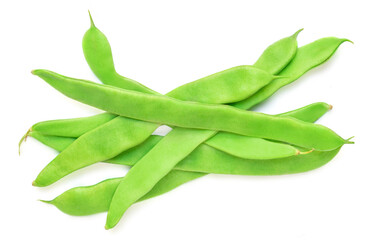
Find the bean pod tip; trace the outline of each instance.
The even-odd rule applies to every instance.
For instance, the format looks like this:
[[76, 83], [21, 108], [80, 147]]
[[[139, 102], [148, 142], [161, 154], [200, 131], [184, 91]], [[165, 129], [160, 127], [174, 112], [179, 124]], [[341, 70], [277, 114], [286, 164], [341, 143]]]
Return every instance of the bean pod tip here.
[[89, 9], [88, 11], [91, 23], [91, 27], [96, 27], [93, 20]]
[[304, 30], [304, 28], [302, 28], [298, 30], [292, 35], [293, 38], [297, 38], [300, 32]]
[[345, 140], [345, 144], [353, 144], [356, 142], [353, 141], [349, 141], [355, 137], [356, 136], [353, 136]]

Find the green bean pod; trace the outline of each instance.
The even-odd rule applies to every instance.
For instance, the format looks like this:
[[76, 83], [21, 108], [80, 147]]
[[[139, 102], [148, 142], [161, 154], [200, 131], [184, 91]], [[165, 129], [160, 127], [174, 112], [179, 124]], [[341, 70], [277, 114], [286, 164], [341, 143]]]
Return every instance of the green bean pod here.
[[30, 132], [37, 132], [41, 134], [48, 135], [67, 137], [79, 137], [89, 131], [96, 128], [118, 116], [110, 113], [103, 113], [92, 116], [79, 118], [69, 119], [52, 120], [40, 122], [35, 124], [31, 127]]
[[[89, 65], [92, 71], [103, 83], [121, 88], [128, 89], [141, 92], [160, 95], [158, 93], [148, 88], [140, 83], [129, 78], [124, 77], [118, 74], [115, 69], [112, 54], [111, 47], [105, 35], [100, 31], [96, 28], [90, 13], [91, 27], [85, 34], [82, 41], [82, 46], [85, 58], [87, 62], [91, 62], [91, 65]], [[97, 61], [93, 61], [93, 59], [97, 59]]]
[[[109, 207], [113, 195], [122, 178], [114, 178], [105, 180], [97, 184], [90, 186], [73, 188], [63, 193], [51, 201], [41, 200], [43, 202], [55, 205], [58, 209], [67, 214], [75, 216], [84, 216], [107, 211]], [[154, 188], [148, 193], [138, 200], [140, 201], [145, 200], [165, 193], [187, 182], [206, 175], [205, 173], [191, 172], [186, 172], [173, 170], [156, 184]]]
[[[250, 137], [249, 138], [239, 135], [224, 133], [219, 133], [219, 134], [208, 140], [205, 143], [218, 149], [226, 152], [237, 157], [251, 159], [268, 159], [270, 155], [273, 158], [281, 158], [294, 155], [301, 153], [299, 150], [289, 145], [281, 144]], [[318, 102], [284, 113], [278, 115], [283, 116], [293, 117], [308, 122], [314, 122], [332, 108], [328, 103]], [[31, 132], [30, 135], [42, 143], [60, 152], [66, 148], [77, 139], [74, 138], [44, 135], [37, 132]], [[234, 138], [236, 142], [232, 143], [234, 145], [239, 145], [235, 148], [231, 147], [229, 139], [224, 141], [225, 137], [229, 137]], [[258, 153], [263, 153], [261, 147], [266, 149], [270, 147], [271, 149], [270, 153], [259, 155]], [[149, 141], [151, 135], [146, 141]]]
[[76, 138], [70, 137], [66, 137], [49, 135], [45, 135], [35, 131], [31, 132], [30, 131], [30, 136], [37, 140], [43, 144], [52, 148], [58, 151], [58, 152], [62, 152], [65, 149], [76, 140]]
[[[204, 145], [198, 148], [182, 161], [176, 165], [175, 169], [180, 169], [184, 171], [173, 170], [163, 178], [145, 195], [138, 201], [165, 193], [186, 182], [205, 175], [205, 173], [191, 172], [187, 172], [195, 169], [200, 172], [230, 174], [255, 175], [289, 174], [311, 170], [323, 165], [332, 159], [338, 151], [330, 152], [314, 152], [307, 155], [301, 155], [296, 157], [280, 159], [278, 161], [270, 160], [262, 167], [262, 160], [254, 161], [235, 157]], [[67, 214], [81, 216], [107, 211], [113, 195], [116, 188], [122, 178], [106, 180], [93, 186], [73, 188], [67, 191], [51, 201], [43, 201], [52, 204]], [[126, 151], [113, 159], [108, 160], [107, 162], [132, 166], [156, 145], [163, 138], [160, 136], [151, 136], [146, 142]], [[293, 117], [302, 119], [306, 121], [314, 122], [330, 109], [330, 105], [323, 103], [315, 103], [280, 115]], [[90, 199], [94, 199], [89, 203]]]
[[327, 37], [315, 41], [299, 48], [293, 60], [287, 66], [279, 75], [284, 77], [275, 80], [250, 97], [246, 99], [239, 102], [233, 103], [231, 105], [238, 108], [247, 109], [252, 107], [262, 102], [274, 94], [278, 90], [282, 87], [288, 85], [296, 80], [304, 74], [311, 69], [316, 67], [325, 62], [333, 55], [341, 44], [347, 41], [351, 42], [350, 40], [346, 39], [331, 37]]
[[233, 103], [247, 98], [259, 90], [264, 86], [270, 83], [275, 78], [267, 73], [252, 66], [247, 65], [245, 66], [240, 66], [228, 69], [209, 76], [203, 79], [185, 84], [165, 94], [176, 99], [190, 101], [206, 103]]
[[[260, 71], [255, 70], [252, 66], [239, 66], [216, 73], [193, 82], [191, 82], [175, 89], [165, 95], [182, 100], [210, 103], [230, 103], [239, 101], [248, 97], [273, 80], [272, 77]], [[161, 95], [150, 89], [131, 79], [123, 77], [117, 73], [113, 61], [111, 47], [105, 35], [96, 27], [90, 13], [91, 26], [84, 36], [82, 41], [83, 51], [87, 62], [93, 72], [103, 83], [125, 89], [146, 93], [150, 93], [156, 95]], [[294, 39], [298, 35], [299, 31], [293, 37]], [[283, 51], [283, 54], [287, 54], [287, 51]]]
[[[196, 170], [226, 174], [253, 175], [273, 175], [297, 173], [313, 170], [326, 164], [338, 153], [339, 149], [331, 151], [323, 152], [315, 151], [306, 155], [302, 155], [281, 159], [274, 159], [265, 161], [241, 159], [232, 156], [221, 151], [216, 150], [206, 145], [202, 145], [177, 165], [175, 169], [180, 169], [185, 171], [173, 170], [163, 178], [146, 194], [137, 201], [140, 201], [154, 197], [165, 193], [187, 182], [206, 175], [206, 173], [192, 172]], [[43, 201], [54, 205], [63, 212], [70, 215], [81, 216], [93, 214], [108, 211], [113, 196], [122, 178], [115, 178], [103, 181], [95, 185], [83, 187], [77, 187], [66, 191], [51, 201]], [[159, 140], [163, 137], [155, 136]]]
[[250, 112], [226, 106], [182, 101], [164, 96], [159, 96], [121, 89], [88, 81], [66, 77], [50, 71], [44, 70], [34, 70], [33, 74], [38, 76], [44, 80], [53, 87], [68, 97], [103, 110], [123, 116], [144, 121], [186, 128], [203, 129], [229, 132], [247, 136], [270, 139], [287, 142], [302, 147], [323, 151], [333, 150], [348, 142], [326, 127], [289, 118], [271, 116], [266, 114], [254, 112]]
[[[78, 148], [76, 149], [80, 149], [84, 147], [89, 150], [85, 152], [96, 152], [99, 148], [98, 142], [91, 144], [90, 143], [94, 139], [98, 139], [97, 135], [98, 136], [102, 135], [106, 143], [112, 139], [115, 143], [119, 143], [114, 145], [112, 149], [104, 149], [100, 152], [104, 155], [99, 156], [99, 155], [92, 154], [87, 157], [81, 156], [85, 159], [89, 159], [80, 162], [87, 162], [82, 165], [76, 166], [75, 167], [76, 163], [71, 164], [75, 169], [79, 169], [81, 167], [100, 161], [102, 161], [115, 156], [121, 152], [122, 150], [126, 150], [129, 144], [123, 144], [128, 136], [128, 135], [123, 136], [119, 132], [115, 137], [111, 137], [107, 138], [107, 136], [113, 134], [112, 129], [127, 127], [131, 125], [128, 123], [122, 124], [121, 121], [115, 121], [114, 128], [111, 127], [111, 125], [101, 126], [97, 131], [93, 131], [83, 136], [82, 141], [87, 143], [87, 145], [77, 144]], [[140, 144], [140, 138], [137, 138], [134, 145]], [[146, 131], [145, 134], [150, 135], [151, 133], [150, 131]], [[71, 159], [73, 157], [68, 157], [72, 154], [67, 154], [68, 159]], [[76, 152], [74, 148], [73, 154], [76, 155], [77, 151]], [[308, 58], [314, 58], [311, 54]], [[97, 134], [98, 131], [101, 131], [101, 134]], [[115, 138], [120, 137], [119, 141]], [[81, 142], [78, 138], [78, 143]], [[126, 121], [131, 121], [129, 120], [123, 119]], [[104, 146], [101, 143], [100, 146]], [[96, 158], [97, 155], [100, 158]], [[292, 54], [288, 56], [293, 56]], [[64, 157], [61, 159], [65, 159]], [[155, 128], [156, 126], [152, 127]]]
[[[140, 179], [134, 176], [138, 175], [139, 171], [143, 176], [145, 172], [149, 172], [148, 163], [146, 162], [155, 162], [160, 154], [160, 152], [165, 152], [169, 149], [177, 147], [176, 140], [177, 135], [173, 133], [164, 138], [166, 145], [159, 143], [148, 153], [139, 162], [124, 178], [116, 190], [107, 215], [106, 228], [107, 229], [114, 227], [120, 219], [125, 211], [144, 193], [148, 190], [153, 187], [158, 178], [158, 173], [155, 172], [154, 176], [149, 180], [144, 181], [140, 186], [135, 180], [139, 181]], [[258, 98], [253, 97], [255, 101], [246, 103], [240, 106], [240, 108], [248, 108], [264, 100], [276, 90], [299, 77], [296, 73], [293, 75], [289, 75], [288, 79], [276, 85], [272, 88], [269, 89], [272, 91], [267, 91], [260, 95], [260, 92]], [[182, 159], [185, 155], [177, 154], [177, 159], [171, 158], [166, 161], [163, 165], [168, 168], [159, 168], [163, 171], [161, 177], [172, 167]], [[190, 138], [186, 141], [184, 152], [191, 152], [199, 143], [194, 142], [194, 138]], [[204, 135], [203, 141], [204, 141], [214, 135], [210, 132], [199, 133]], [[293, 72], [298, 73], [300, 69], [290, 66], [288, 74]], [[307, 47], [305, 52], [313, 53]], [[313, 65], [308, 65], [307, 67], [313, 67]], [[182, 131], [180, 130], [174, 129], [173, 131]], [[303, 69], [307, 72], [307, 68]], [[133, 192], [129, 192], [132, 188]], [[144, 161], [145, 165], [141, 163]], [[283, 71], [287, 71], [287, 68]], [[123, 201], [124, 198], [127, 201]], [[318, 45], [318, 43], [314, 45]]]
[[[151, 135], [151, 133], [159, 126], [156, 124], [141, 122], [126, 118], [121, 117], [117, 117], [109, 124], [104, 124], [93, 131], [90, 131], [80, 137], [65, 151], [55, 158], [54, 162], [68, 162], [71, 166], [63, 171], [67, 174], [75, 170], [88, 165], [114, 157], [129, 148], [139, 144]], [[277, 62], [269, 65], [271, 71], [278, 71], [288, 64], [293, 57], [297, 49], [296, 34], [292, 36], [279, 40], [267, 48], [259, 59], [273, 59]], [[91, 68], [102, 69], [97, 67], [97, 64], [112, 66], [108, 69], [114, 69], [113, 65], [112, 54], [109, 46], [102, 49], [97, 49], [97, 46], [110, 45], [104, 35], [96, 33], [96, 31], [91, 31], [96, 34], [91, 38], [84, 38], [84, 40], [89, 39], [92, 41], [98, 41], [98, 43], [93, 45], [93, 49], [90, 48], [91, 44], [88, 44], [84, 51], [90, 51], [93, 57], [87, 57], [86, 59]], [[109, 76], [105, 73], [99, 72], [95, 72], [98, 78], [105, 83], [113, 84], [112, 80], [105, 78], [112, 77], [116, 78], [118, 74], [109, 74]], [[53, 167], [51, 172], [45, 171], [47, 178], [51, 175], [55, 175], [56, 170]], [[115, 81], [128, 81], [128, 78], [119, 79]], [[112, 148], [104, 147], [109, 145], [112, 142]], [[109, 53], [104, 53], [101, 51], [109, 51]], [[118, 130], [123, 128], [123, 132]], [[72, 159], [78, 159], [74, 162]], [[37, 185], [38, 181], [33, 183]], [[95, 36], [99, 36], [98, 40]], [[103, 56], [108, 54], [108, 57]], [[101, 53], [98, 55], [95, 53]]]

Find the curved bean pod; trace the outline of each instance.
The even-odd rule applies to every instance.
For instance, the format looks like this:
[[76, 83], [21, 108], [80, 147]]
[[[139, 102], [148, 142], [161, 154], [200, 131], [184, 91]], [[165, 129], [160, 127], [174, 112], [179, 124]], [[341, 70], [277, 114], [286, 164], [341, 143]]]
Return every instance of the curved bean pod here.
[[[154, 197], [165, 193], [187, 182], [206, 175], [205, 173], [195, 172], [186, 172], [191, 171], [200, 170], [206, 172], [213, 172], [225, 174], [256, 175], [274, 175], [296, 173], [313, 170], [326, 164], [338, 153], [339, 149], [325, 152], [320, 152], [316, 151], [306, 155], [301, 155], [289, 158], [264, 161], [256, 160], [249, 160], [237, 158], [217, 150], [214, 150], [206, 145], [202, 145], [193, 152], [183, 161], [176, 165], [176, 169], [181, 169], [186, 171], [173, 170], [156, 184], [148, 193], [137, 201], [140, 201]], [[97, 184], [90, 186], [72, 188], [66, 191], [51, 201], [43, 201], [54, 205], [63, 212], [70, 215], [81, 216], [93, 214], [108, 211], [114, 193], [122, 178], [114, 178], [105, 180]]]
[[116, 117], [116, 115], [109, 113], [103, 113], [92, 116], [70, 119], [66, 119], [52, 120], [40, 122], [35, 124], [31, 127], [30, 132], [37, 132], [41, 134], [48, 135], [67, 137], [79, 137], [87, 132], [100, 126], [103, 124], [108, 122]]
[[[105, 180], [97, 184], [90, 186], [73, 188], [63, 193], [51, 201], [42, 200], [40, 201], [54, 205], [64, 213], [75, 216], [84, 216], [107, 211], [113, 195], [122, 178], [114, 178]], [[173, 170], [156, 184], [156, 186], [148, 193], [138, 200], [142, 201], [165, 193], [187, 182], [206, 175], [205, 173], [190, 172], [186, 172]]]
[[[240, 135], [229, 134], [224, 132], [221, 132], [212, 138], [206, 141], [205, 143], [211, 146], [214, 144], [213, 147], [228, 153], [237, 157], [251, 159], [258, 159], [256, 151], [260, 151], [260, 147], [262, 142], [258, 141], [260, 145], [256, 145], [257, 140], [263, 140], [249, 137], [253, 140], [245, 143], [241, 142], [240, 141], [239, 137], [243, 137]], [[296, 118], [300, 120], [310, 122], [314, 122], [317, 120], [333, 107], [327, 103], [321, 102], [316, 103], [310, 104], [301, 108], [280, 114], [278, 116], [284, 116]], [[72, 143], [76, 140], [76, 138], [55, 136], [46, 135], [36, 132], [31, 132], [29, 135], [44, 144], [60, 152], [66, 148]], [[237, 138], [238, 144], [242, 146], [241, 148], [239, 145], [240, 152], [230, 148], [231, 147], [227, 141], [223, 141], [224, 137], [223, 137], [225, 133], [230, 137]], [[283, 152], [277, 150], [276, 153], [281, 155], [274, 155], [273, 154], [274, 158], [286, 157]], [[289, 150], [293, 148], [291, 155], [296, 155], [299, 150], [298, 150], [288, 145], [286, 145], [290, 147]], [[270, 146], [274, 147], [278, 145], [270, 145], [274, 142], [265, 141], [269, 143], [269, 147]], [[147, 141], [154, 136], [150, 136], [146, 141]], [[233, 150], [231, 151], [226, 151], [226, 149]], [[116, 158], [121, 158], [117, 157], [113, 159], [114, 162]], [[220, 135], [222, 138], [218, 139]], [[218, 141], [214, 141], [215, 138]], [[120, 154], [124, 156], [124, 153]], [[265, 158], [269, 158], [266, 155]], [[283, 147], [281, 145], [280, 149]], [[233, 136], [229, 136], [230, 135], [235, 135]]]
[[[260, 161], [254, 161], [238, 158], [206, 146], [201, 146], [178, 164], [175, 168], [180, 168], [185, 171], [179, 171], [173, 170], [163, 178], [145, 195], [139, 201], [165, 193], [186, 182], [205, 175], [204, 173], [190, 172], [183, 172], [195, 169], [205, 172], [214, 172], [226, 174], [261, 175], [270, 174], [283, 174], [294, 173], [311, 170], [320, 166], [328, 162], [335, 156], [336, 152], [320, 152], [316, 152], [303, 156], [299, 156], [292, 158], [288, 158], [278, 161], [268, 160], [274, 163], [265, 164], [265, 167], [261, 167]], [[108, 210], [112, 197], [117, 186], [122, 178], [106, 180], [93, 186], [73, 188], [65, 192], [53, 200], [44, 202], [51, 203], [67, 214], [80, 216], [92, 214]], [[160, 136], [151, 136], [148, 140], [138, 146], [127, 151], [115, 158], [106, 162], [132, 166], [162, 139]], [[316, 103], [288, 112], [280, 114], [284, 116], [297, 117], [312, 122], [317, 120], [326, 112], [331, 109], [330, 105], [323, 103]], [[253, 165], [248, 164], [252, 161]], [[211, 162], [205, 163], [210, 160]]]
[[[174, 97], [181, 97], [181, 99], [198, 101], [199, 102], [227, 103], [243, 99], [254, 93], [271, 80], [268, 75], [256, 70], [250, 66], [238, 66], [209, 76], [187, 84], [172, 91], [168, 95]], [[159, 95], [160, 94], [133, 80], [122, 76], [116, 72], [113, 61], [111, 47], [106, 37], [100, 30], [95, 27], [90, 13], [91, 27], [84, 35], [82, 43], [84, 55], [90, 67], [94, 73], [103, 83], [121, 88]], [[50, 135], [72, 137], [78, 137], [92, 129], [112, 119], [115, 115], [108, 113], [104, 113], [91, 117], [70, 119], [56, 120], [40, 122], [32, 126], [28, 133], [23, 136], [20, 143], [26, 138], [31, 131], [39, 131], [41, 134]], [[271, 45], [267, 48], [258, 61], [261, 62], [269, 57], [277, 56], [282, 64], [271, 64], [271, 68], [283, 68], [290, 60], [294, 55], [296, 51], [280, 51], [277, 46], [280, 42], [282, 45], [287, 44], [290, 49], [296, 48], [295, 39], [300, 31], [298, 31], [290, 37], [282, 39]], [[186, 97], [182, 97], [177, 93], [187, 94]], [[218, 84], [218, 91], [215, 91], [215, 85], [212, 84]], [[194, 96], [200, 97], [198, 99]]]
[[111, 47], [105, 35], [100, 31], [96, 28], [90, 13], [89, 14], [91, 22], [91, 26], [84, 36], [82, 42], [82, 46], [85, 58], [87, 62], [91, 62], [90, 67], [92, 71], [103, 83], [121, 88], [128, 89], [141, 92], [160, 95], [158, 93], [150, 89], [138, 82], [128, 78], [122, 76], [117, 73], [114, 64], [112, 54]]
[[[173, 90], [165, 95], [175, 98], [183, 100], [210, 103], [230, 103], [242, 100], [248, 97], [273, 80], [271, 76], [263, 72], [255, 70], [252, 66], [239, 66], [219, 72], [193, 82], [184, 85]], [[90, 13], [91, 26], [84, 36], [82, 41], [83, 51], [87, 62], [93, 72], [103, 83], [125, 89], [146, 93], [150, 93], [156, 95], [160, 94], [131, 79], [123, 77], [117, 73], [113, 61], [111, 47], [105, 35], [96, 27]], [[295, 38], [298, 34], [298, 32], [292, 37]], [[285, 50], [283, 54], [288, 53]]]
[[[53, 160], [55, 162], [61, 162], [73, 161], [67, 159], [77, 159], [77, 161], [71, 164], [70, 168], [63, 168], [64, 176], [75, 170], [88, 165], [114, 157], [127, 149], [139, 144], [151, 135], [151, 134], [158, 126], [157, 124], [147, 123], [121, 117], [117, 117], [109, 124], [105, 124], [92, 131], [88, 132], [77, 139], [72, 145]], [[292, 36], [280, 40], [270, 46], [265, 50], [260, 59], [272, 59], [277, 61], [270, 65], [272, 70], [281, 69], [288, 64], [293, 57], [297, 49], [296, 34]], [[109, 47], [105, 47], [105, 51], [108, 49], [109, 53], [102, 53], [103, 49], [99, 50], [96, 46], [100, 46], [103, 44], [109, 46], [107, 39], [101, 33], [97, 41], [96, 36], [91, 40], [100, 42], [98, 44], [94, 44], [93, 53], [101, 52], [98, 58], [94, 57], [87, 57], [87, 61], [91, 68], [95, 68], [99, 69], [96, 64], [102, 63], [102, 65], [110, 66], [107, 71], [114, 69], [113, 65], [112, 54]], [[108, 75], [106, 73], [94, 72], [102, 82], [112, 81], [111, 79], [106, 79]], [[45, 176], [56, 175], [54, 167], [51, 172], [45, 171]], [[112, 148], [107, 148], [103, 146], [109, 146], [109, 143], [113, 143]], [[91, 48], [85, 48], [84, 51], [88, 50], [91, 51]], [[38, 186], [38, 181], [33, 183]], [[123, 132], [118, 130], [123, 128]], [[125, 78], [122, 81], [129, 80]], [[100, 138], [103, 142], [99, 142]], [[60, 178], [59, 176], [54, 181]], [[133, 130], [138, 129], [137, 132]], [[281, 47], [277, 47], [279, 44]], [[112, 82], [107, 83], [113, 84]]]
[[304, 74], [311, 69], [316, 67], [328, 60], [336, 51], [341, 44], [347, 41], [351, 42], [350, 40], [346, 39], [331, 37], [326, 37], [328, 38], [323, 38], [299, 48], [293, 60], [289, 64], [279, 75], [284, 77], [275, 80], [250, 97], [246, 99], [239, 102], [233, 103], [231, 105], [238, 108], [247, 109], [258, 104], [262, 102], [274, 94], [278, 90], [282, 87], [291, 83], [296, 80]]
[[[151, 179], [146, 180], [139, 185], [137, 182], [142, 180], [135, 176], [149, 171], [148, 162], [156, 162], [160, 152], [165, 152], [169, 149], [176, 147], [175, 137], [180, 138], [175, 133], [171, 132], [159, 143], [139, 161], [136, 165], [124, 178], [116, 190], [107, 215], [107, 219], [105, 228], [108, 229], [114, 227], [119, 221], [126, 210], [141, 196], [151, 189], [159, 178], [159, 174], [155, 172]], [[264, 100], [281, 87], [293, 81], [300, 76], [296, 74], [291, 75], [288, 73], [302, 73], [302, 68], [297, 68], [297, 64], [294, 64], [294, 58], [292, 62], [283, 72], [285, 71], [285, 76], [289, 76], [287, 80], [277, 82], [273, 87], [269, 87], [267, 91], [263, 91], [263, 94], [258, 93], [258, 97], [253, 96], [253, 101], [248, 101], [239, 106], [237, 105], [238, 108], [248, 108]], [[177, 159], [174, 157], [165, 159], [165, 164], [163, 164], [166, 168], [161, 167], [162, 172], [161, 177], [163, 177], [170, 167], [172, 167], [182, 159], [186, 155], [181, 155], [177, 153]], [[194, 138], [188, 138], [188, 139], [185, 145], [184, 153], [190, 152], [201, 143], [194, 142]], [[210, 132], [199, 133], [204, 135], [203, 141], [214, 135]], [[304, 47], [304, 52], [306, 57], [309, 54], [315, 54], [310, 49]], [[305, 71], [316, 65], [310, 64], [312, 65], [306, 65]], [[315, 60], [313, 63], [319, 63], [320, 59]], [[166, 145], [160, 143], [165, 141]], [[300, 61], [298, 57], [296, 63]], [[262, 125], [258, 125], [259, 129]]]
[[286, 142], [303, 147], [323, 151], [333, 150], [348, 142], [326, 127], [289, 118], [271, 116], [266, 114], [241, 110], [228, 106], [182, 101], [164, 96], [158, 96], [132, 91], [119, 89], [111, 86], [103, 85], [84, 80], [69, 78], [47, 70], [34, 70], [33, 74], [38, 76], [44, 80], [50, 85], [65, 95], [73, 99], [109, 112], [130, 118], [151, 122], [186, 128], [214, 130], [217, 131], [224, 131], [252, 137], [265, 138]]
[[62, 152], [65, 149], [76, 140], [76, 138], [68, 137], [54, 136], [50, 135], [46, 135], [33, 131], [35, 132], [30, 132], [30, 136], [37, 140], [43, 144], [52, 148], [58, 151], [58, 152]]
[[[232, 148], [229, 143], [229, 137], [236, 138], [243, 137], [240, 135], [236, 135], [222, 132], [207, 140], [205, 143], [215, 148], [237, 157], [251, 159], [267, 159], [269, 155], [266, 155], [262, 158], [258, 157], [256, 151], [261, 151], [260, 148], [263, 142], [257, 140], [265, 141], [263, 139], [251, 138], [250, 136], [248, 142], [244, 136], [245, 144], [239, 142], [237, 149]], [[310, 122], [314, 122], [317, 120], [333, 107], [325, 102], [317, 102], [291, 111], [279, 114], [279, 116], [284, 116], [296, 118], [303, 121]], [[44, 135], [37, 132], [31, 132], [30, 135], [42, 143], [60, 152], [67, 148], [70, 144], [74, 142], [76, 138]], [[281, 150], [283, 146], [276, 145], [272, 142], [266, 141], [270, 147], [280, 147], [279, 149], [275, 148], [271, 149], [276, 153], [271, 153], [274, 158], [287, 157]], [[297, 154], [299, 150], [289, 145], [285, 145], [290, 148], [283, 148], [287, 151], [291, 152], [289, 156]], [[117, 159], [123, 159], [124, 152], [117, 157], [111, 160], [114, 161], [119, 161]], [[150, 141], [148, 140], [155, 137], [151, 136], [145, 141]], [[259, 145], [255, 144], [259, 141]], [[266, 144], [264, 147], [268, 147]], [[238, 148], [241, 151], [237, 151]], [[143, 158], [143, 155], [139, 156]], [[279, 144], [284, 145], [286, 144]]]
[[182, 85], [182, 86], [175, 89], [165, 95], [176, 99], [190, 101], [208, 103], [230, 103], [239, 101], [245, 99], [253, 94], [269, 83], [274, 79], [273, 76], [252, 66], [240, 66], [228, 69], [214, 74], [202, 79]]

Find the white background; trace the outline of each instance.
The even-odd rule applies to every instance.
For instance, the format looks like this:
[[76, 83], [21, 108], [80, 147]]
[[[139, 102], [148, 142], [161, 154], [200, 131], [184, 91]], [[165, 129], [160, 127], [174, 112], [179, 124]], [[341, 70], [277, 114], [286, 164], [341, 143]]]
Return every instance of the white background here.
[[[1, 158], [0, 239], [15, 239], [37, 237], [41, 239], [295, 239], [379, 239], [380, 209], [379, 183], [380, 178], [379, 137], [379, 54], [379, 13], [374, 1], [199, 1], [61, 1], [35, 1], [1, 1], [0, 7], [1, 129]], [[335, 106], [320, 122], [346, 138], [354, 135], [356, 144], [344, 146], [338, 156], [324, 167], [307, 173], [272, 177], [211, 175], [187, 184], [167, 194], [138, 204], [130, 208], [118, 226], [114, 230], [104, 231], [105, 213], [84, 217], [73, 217], [64, 214], [52, 206], [41, 203], [36, 199], [51, 199], [71, 187], [93, 184], [110, 177], [123, 176], [126, 171], [124, 167], [98, 164], [79, 171], [46, 188], [40, 189], [31, 186], [32, 181], [43, 167], [57, 154], [31, 138], [23, 145], [21, 157], [17, 154], [18, 140], [32, 124], [44, 120], [94, 115], [100, 111], [67, 98], [30, 73], [34, 68], [45, 68], [69, 76], [97, 81], [82, 56], [81, 37], [90, 26], [87, 9], [91, 9], [96, 26], [106, 34], [112, 46], [116, 67], [119, 73], [139, 81], [157, 91], [165, 93], [182, 84], [233, 66], [254, 63], [265, 47], [303, 27], [304, 31], [298, 36], [300, 46], [322, 37], [331, 36], [350, 38], [356, 44], [344, 43], [328, 63], [311, 71], [293, 84], [282, 89], [257, 109], [272, 114], [294, 109], [316, 101], [324, 101]]]

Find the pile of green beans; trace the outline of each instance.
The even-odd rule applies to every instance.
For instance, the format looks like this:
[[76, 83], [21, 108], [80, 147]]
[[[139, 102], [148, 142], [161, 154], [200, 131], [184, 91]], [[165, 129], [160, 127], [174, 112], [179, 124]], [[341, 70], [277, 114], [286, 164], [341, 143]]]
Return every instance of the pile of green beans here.
[[[64, 76], [51, 71], [39, 69], [31, 72], [68, 97], [105, 111], [104, 113], [88, 117], [45, 121], [34, 124], [20, 140], [19, 145], [30, 136], [60, 153], [39, 173], [32, 185], [39, 187], [48, 186], [77, 170], [98, 162], [131, 166], [125, 177], [107, 179], [95, 185], [72, 188], [50, 201], [41, 200], [54, 205], [63, 212], [71, 215], [82, 216], [108, 211], [105, 229], [113, 228], [120, 220], [126, 210], [134, 203], [163, 194], [185, 183], [208, 174], [271, 175], [291, 174], [313, 170], [325, 164], [334, 158], [344, 144], [353, 143], [348, 139], [344, 139], [327, 127], [314, 123], [333, 107], [320, 101], [291, 111], [275, 115], [270, 115], [249, 110], [267, 99], [282, 87], [293, 82], [310, 70], [327, 61], [335, 52], [341, 44], [350, 40], [333, 37], [322, 38], [299, 48], [297, 38], [301, 30], [270, 45], [253, 65], [236, 66], [183, 85], [163, 95], [131, 79], [119, 75], [115, 69], [110, 45], [106, 37], [95, 25], [90, 14], [91, 26], [84, 36], [82, 43], [84, 55], [89, 66], [102, 84]], [[168, 125], [173, 129], [165, 136], [151, 135], [161, 125]]]

